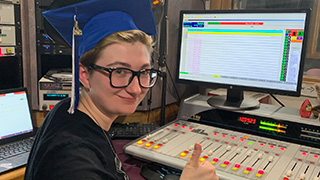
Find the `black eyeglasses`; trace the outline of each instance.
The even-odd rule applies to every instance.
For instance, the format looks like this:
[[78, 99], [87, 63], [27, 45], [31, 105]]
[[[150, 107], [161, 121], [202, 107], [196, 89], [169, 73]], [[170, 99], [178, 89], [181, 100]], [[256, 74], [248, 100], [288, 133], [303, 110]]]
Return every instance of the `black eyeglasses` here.
[[109, 77], [111, 86], [115, 88], [120, 88], [127, 87], [132, 81], [135, 76], [137, 76], [138, 77], [139, 85], [144, 88], [148, 88], [153, 87], [157, 80], [158, 75], [160, 71], [153, 69], [143, 69], [139, 71], [134, 71], [130, 69], [126, 68], [116, 68], [118, 67], [107, 68], [94, 64], [92, 64], [88, 67], [97, 70], [101, 70], [109, 73]]

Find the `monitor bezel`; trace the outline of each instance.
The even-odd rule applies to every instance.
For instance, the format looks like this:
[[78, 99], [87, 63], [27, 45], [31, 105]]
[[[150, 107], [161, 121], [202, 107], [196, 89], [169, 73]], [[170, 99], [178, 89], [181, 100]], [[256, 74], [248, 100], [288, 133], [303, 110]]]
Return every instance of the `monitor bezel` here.
[[[308, 39], [308, 34], [310, 18], [311, 9], [257, 9], [251, 10], [252, 9], [248, 10], [181, 10], [179, 18], [178, 43], [177, 57], [176, 74], [176, 82], [178, 83], [187, 84], [206, 87], [207, 88], [220, 88], [233, 89], [237, 89], [245, 91], [250, 91], [266, 93], [283, 95], [299, 97], [301, 93], [302, 80], [303, 80], [304, 65], [306, 57], [306, 51]], [[301, 60], [299, 70], [297, 86], [296, 91], [291, 91], [280, 89], [270, 89], [251, 86], [247, 86], [228, 84], [223, 84], [212, 82], [204, 82], [191, 80], [181, 79], [179, 78], [180, 66], [181, 48], [182, 28], [183, 18], [184, 14], [209, 14], [211, 13], [221, 14], [224, 13], [235, 13], [233, 14], [242, 13], [305, 13], [306, 17], [303, 38], [301, 56]]]

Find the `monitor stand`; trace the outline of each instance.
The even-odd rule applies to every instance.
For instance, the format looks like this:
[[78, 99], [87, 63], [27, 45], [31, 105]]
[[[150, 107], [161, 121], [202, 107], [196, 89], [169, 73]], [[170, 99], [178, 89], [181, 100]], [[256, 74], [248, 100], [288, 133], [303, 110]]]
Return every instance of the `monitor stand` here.
[[220, 109], [235, 111], [240, 110], [247, 110], [256, 109], [260, 107], [260, 103], [258, 100], [248, 97], [244, 98], [243, 91], [235, 88], [230, 87], [230, 88], [227, 89], [227, 95], [225, 96], [215, 96], [211, 97], [207, 100], [208, 104], [215, 108]]

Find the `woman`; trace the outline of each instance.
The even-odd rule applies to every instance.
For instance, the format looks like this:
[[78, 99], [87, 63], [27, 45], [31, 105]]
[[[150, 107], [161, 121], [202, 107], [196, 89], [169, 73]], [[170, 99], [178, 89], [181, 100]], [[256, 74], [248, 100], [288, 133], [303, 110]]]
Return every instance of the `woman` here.
[[[134, 28], [132, 30], [118, 31], [110, 34], [98, 41], [94, 48], [87, 50], [81, 55], [79, 67], [79, 77], [80, 81], [83, 86], [77, 110], [72, 114], [67, 113], [70, 103], [70, 99], [63, 100], [59, 103], [49, 112], [37, 134], [28, 162], [25, 176], [25, 180], [48, 180], [53, 179], [58, 180], [78, 180], [129, 179], [121, 167], [121, 163], [116, 154], [107, 132], [115, 119], [120, 115], [126, 115], [134, 112], [139, 103], [142, 101], [148, 90], [148, 88], [154, 86], [158, 71], [151, 69], [150, 59], [152, 50], [152, 39], [142, 31]], [[211, 179], [216, 180], [215, 168], [208, 162], [199, 162], [199, 158], [201, 153], [201, 145], [197, 142], [191, 159], [187, 164], [182, 173], [181, 180], [202, 179], [202, 180]]]

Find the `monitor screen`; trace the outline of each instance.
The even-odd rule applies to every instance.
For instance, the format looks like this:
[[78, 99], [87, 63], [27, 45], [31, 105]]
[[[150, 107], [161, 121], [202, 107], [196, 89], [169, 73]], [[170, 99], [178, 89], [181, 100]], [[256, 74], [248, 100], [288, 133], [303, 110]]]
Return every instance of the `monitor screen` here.
[[209, 87], [222, 87], [228, 89], [228, 96], [232, 97], [235, 96], [237, 100], [229, 100], [238, 102], [237, 98], [243, 99], [243, 90], [298, 96], [300, 95], [302, 80], [308, 22], [310, 10], [288, 10], [248, 10], [200, 11], [188, 10], [180, 12], [179, 47], [178, 51], [177, 78], [177, 82], [182, 83], [189, 83]]

